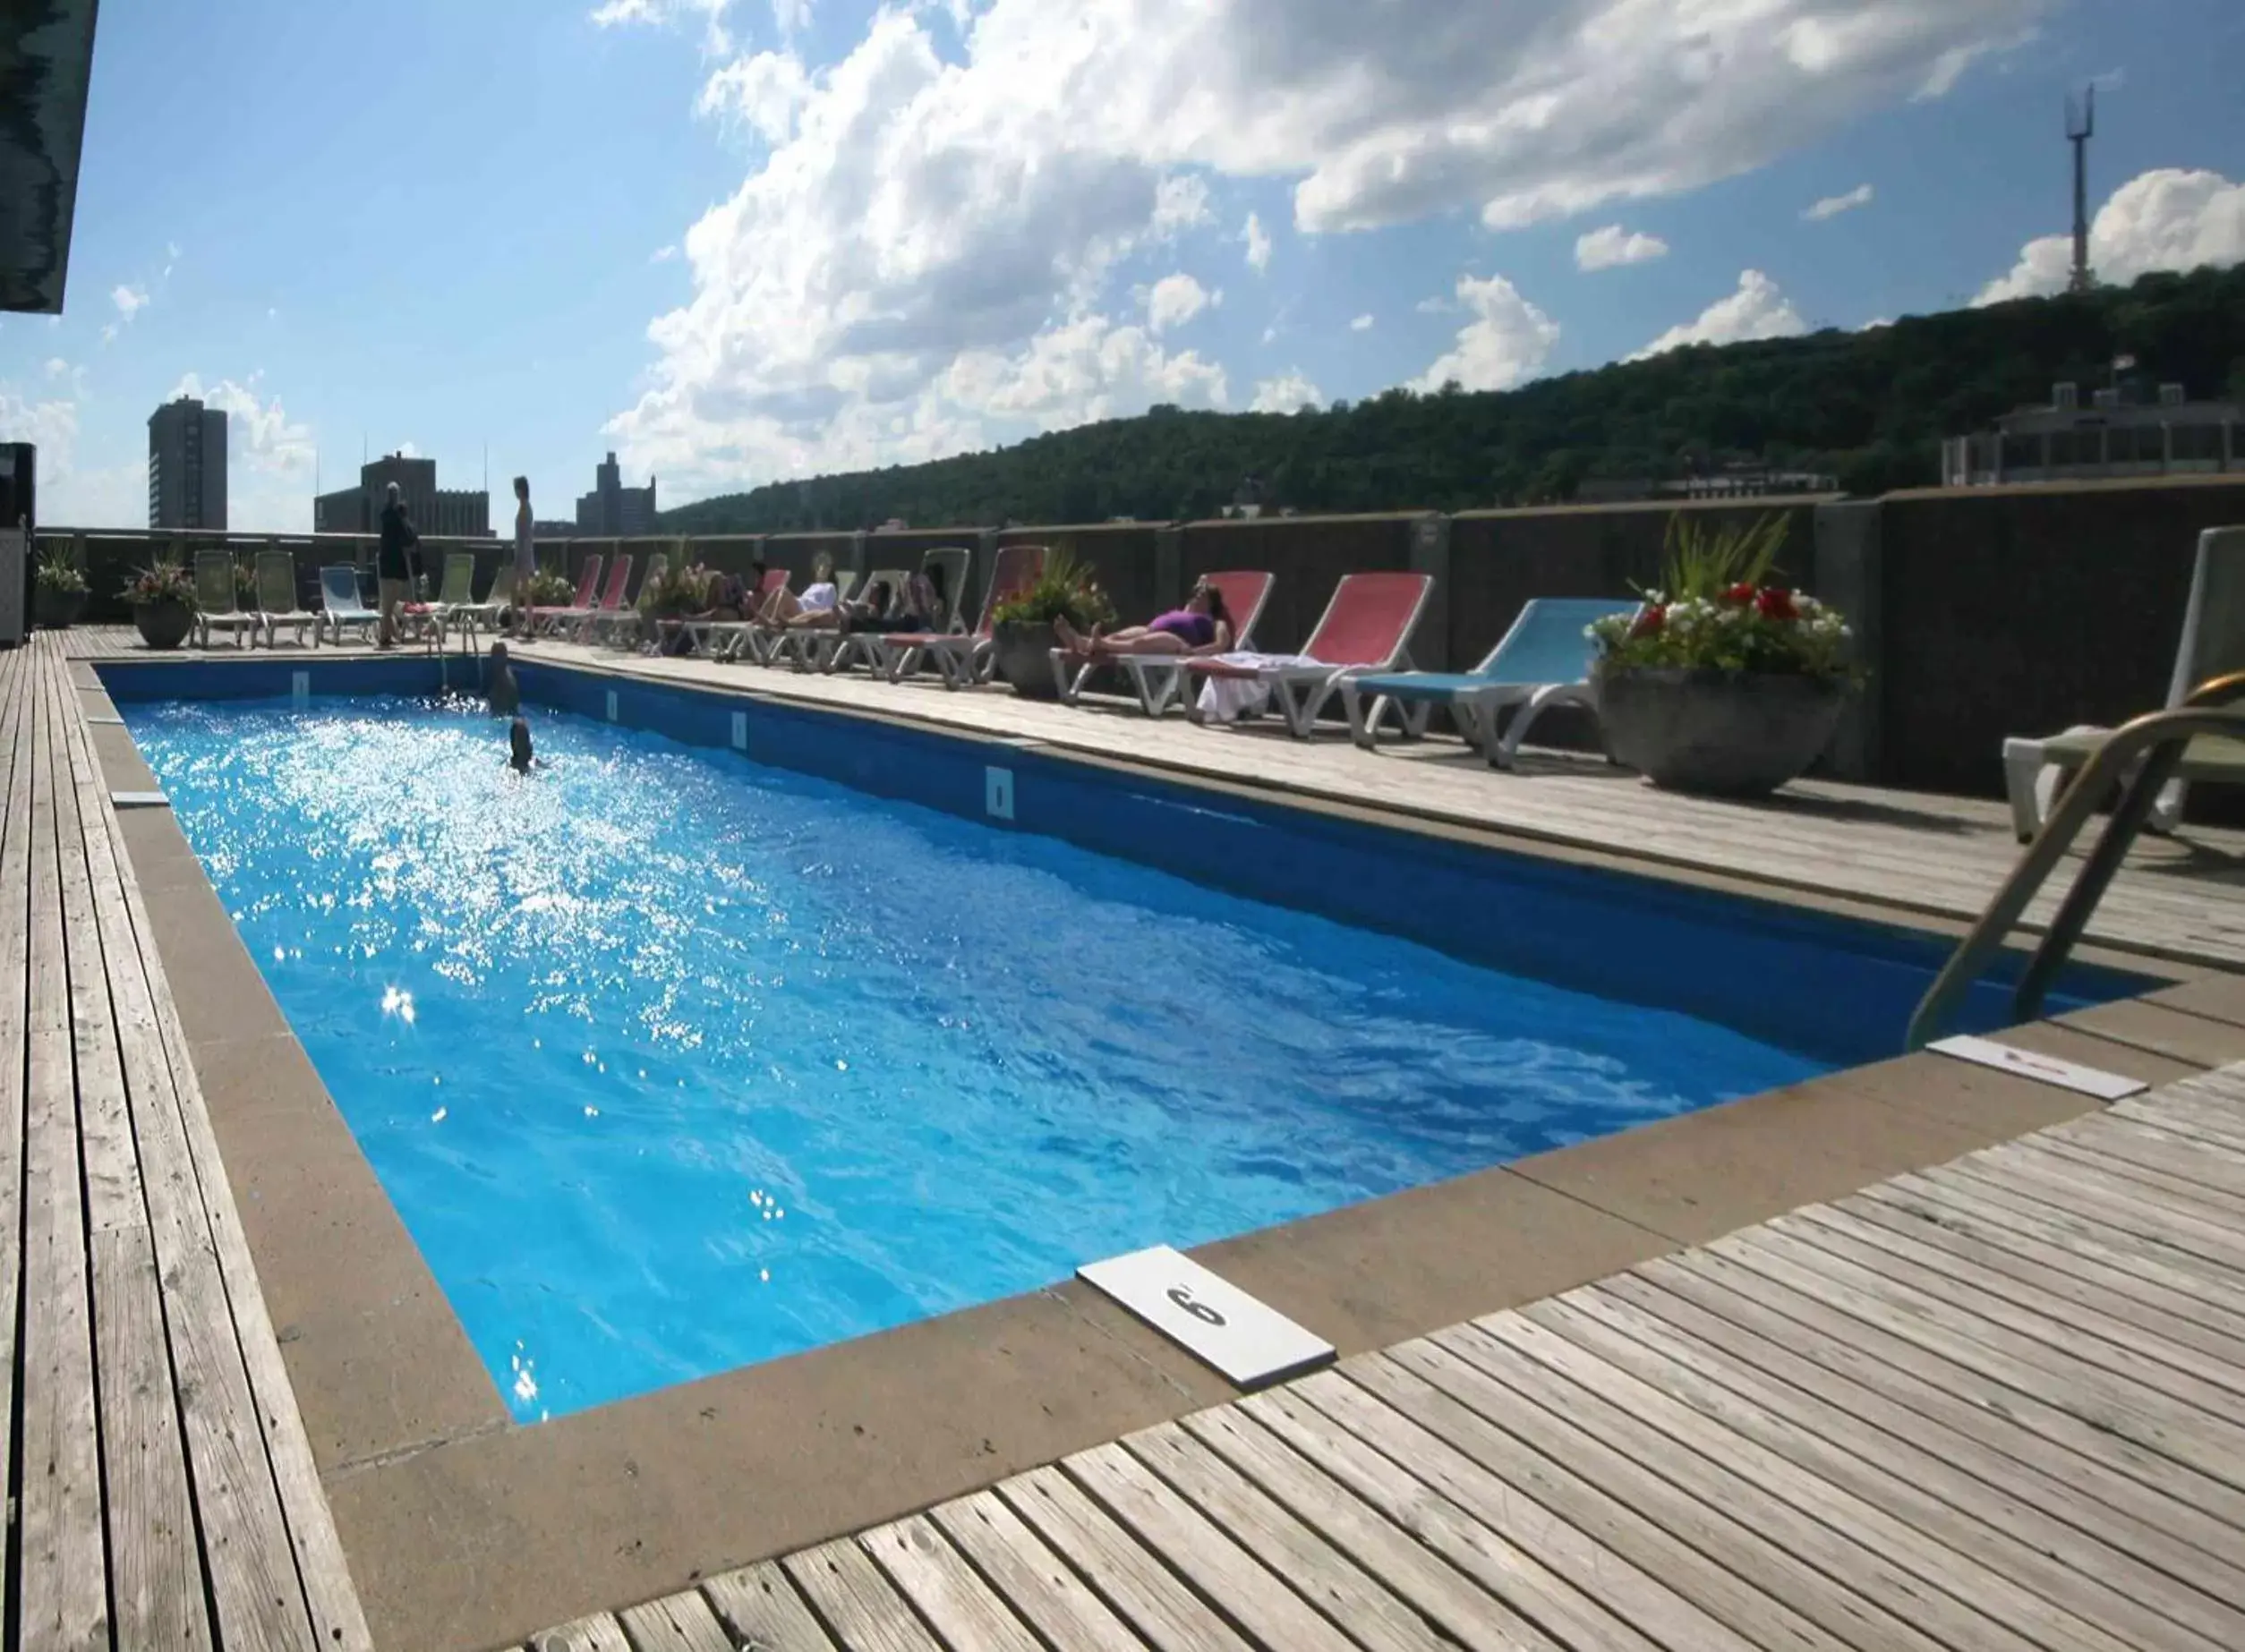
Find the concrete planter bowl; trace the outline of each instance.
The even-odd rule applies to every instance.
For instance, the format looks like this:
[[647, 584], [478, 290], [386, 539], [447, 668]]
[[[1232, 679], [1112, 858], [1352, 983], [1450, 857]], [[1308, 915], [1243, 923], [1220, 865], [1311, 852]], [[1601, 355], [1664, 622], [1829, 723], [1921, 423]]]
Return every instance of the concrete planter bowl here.
[[1003, 622], [993, 626], [992, 639], [995, 675], [1011, 685], [1019, 696], [1046, 700], [1057, 699], [1058, 692], [1050, 659], [1051, 651], [1058, 645], [1058, 637], [1052, 625]]
[[192, 627], [194, 609], [184, 602], [165, 601], [134, 605], [134, 624], [147, 646], [155, 650], [175, 650], [184, 643]]
[[1601, 725], [1609, 755], [1659, 788], [1738, 799], [1765, 796], [1804, 773], [1829, 745], [1847, 701], [1848, 687], [1843, 681], [1789, 675], [1601, 666], [1595, 677]]
[[74, 624], [85, 608], [90, 593], [84, 590], [62, 590], [42, 584], [35, 587], [33, 606], [35, 624], [47, 629], [66, 629]]

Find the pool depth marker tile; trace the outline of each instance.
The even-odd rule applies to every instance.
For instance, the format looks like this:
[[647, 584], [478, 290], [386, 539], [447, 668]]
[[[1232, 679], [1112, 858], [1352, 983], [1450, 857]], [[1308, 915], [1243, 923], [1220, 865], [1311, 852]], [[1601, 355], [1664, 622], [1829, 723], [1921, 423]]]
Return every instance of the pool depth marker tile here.
[[1968, 1035], [1954, 1035], [1926, 1045], [1930, 1051], [2110, 1102], [2120, 1101], [2152, 1087], [2146, 1082], [2053, 1057], [2024, 1051], [1993, 1040]]
[[1336, 1353], [1333, 1346], [1169, 1246], [1158, 1246], [1079, 1267], [1077, 1275], [1243, 1389], [1253, 1389], [1296, 1376], [1331, 1361]]
[[160, 791], [133, 790], [115, 790], [111, 792], [110, 798], [114, 808], [118, 809], [169, 807], [167, 796]]

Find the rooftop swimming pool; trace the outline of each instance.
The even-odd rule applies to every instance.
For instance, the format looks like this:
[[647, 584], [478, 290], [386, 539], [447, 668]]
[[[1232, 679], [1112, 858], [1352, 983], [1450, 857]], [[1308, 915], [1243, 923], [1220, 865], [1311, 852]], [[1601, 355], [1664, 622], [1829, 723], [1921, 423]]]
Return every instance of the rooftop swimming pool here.
[[[1340, 823], [1296, 830], [1285, 809], [1209, 807], [1094, 771], [1046, 780], [1028, 754], [1005, 784], [1010, 813], [1065, 807], [1094, 842], [1136, 831], [1191, 878], [1034, 830], [995, 830], [950, 798], [962, 764], [978, 792], [993, 750], [798, 714], [770, 725], [774, 756], [819, 747], [849, 786], [747, 754], [561, 711], [537, 713], [544, 771], [523, 779], [503, 770], [503, 726], [457, 703], [401, 698], [132, 701], [120, 707], [248, 947], [515, 1415], [539, 1419], [1054, 1282], [1082, 1263], [1158, 1242], [1185, 1247], [1438, 1179], [1805, 1077], [1891, 1049], [1900, 1021], [1858, 1025], [1922, 990], [1939, 949], [1885, 932], [1696, 896], [1678, 907], [1623, 879], [1532, 864]], [[1234, 878], [1211, 870], [1243, 833], [1260, 851]], [[525, 682], [564, 703], [588, 691], [549, 671]], [[2069, 984], [2076, 996], [2111, 996], [2134, 984], [2115, 976]], [[1273, 881], [1333, 897], [1274, 905]], [[868, 795], [866, 786], [933, 796], [945, 807]], [[1445, 890], [1479, 877], [1478, 911]]]

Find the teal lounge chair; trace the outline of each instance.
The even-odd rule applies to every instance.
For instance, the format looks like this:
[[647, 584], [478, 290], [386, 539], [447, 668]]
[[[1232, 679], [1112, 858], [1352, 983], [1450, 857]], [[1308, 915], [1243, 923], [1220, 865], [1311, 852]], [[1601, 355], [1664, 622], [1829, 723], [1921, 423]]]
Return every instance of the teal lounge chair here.
[[379, 627], [379, 611], [365, 605], [360, 594], [356, 569], [349, 564], [322, 566], [320, 575], [322, 609], [319, 624], [315, 628], [315, 643], [323, 631], [337, 645], [341, 644], [346, 626], [356, 630], [363, 642]]
[[[1492, 766], [1508, 770], [1531, 724], [1549, 706], [1568, 704], [1595, 707], [1589, 675], [1596, 646], [1584, 633], [1592, 621], [1635, 611], [1639, 605], [1626, 600], [1532, 599], [1489, 656], [1471, 673], [1402, 672], [1363, 675], [1343, 680], [1344, 700], [1355, 744], [1370, 750], [1381, 713], [1391, 702], [1401, 710], [1407, 732], [1421, 734], [1433, 705], [1447, 706], [1465, 738], [1483, 750]], [[1496, 733], [1500, 713], [1507, 708], [1518, 708], [1500, 742]]]

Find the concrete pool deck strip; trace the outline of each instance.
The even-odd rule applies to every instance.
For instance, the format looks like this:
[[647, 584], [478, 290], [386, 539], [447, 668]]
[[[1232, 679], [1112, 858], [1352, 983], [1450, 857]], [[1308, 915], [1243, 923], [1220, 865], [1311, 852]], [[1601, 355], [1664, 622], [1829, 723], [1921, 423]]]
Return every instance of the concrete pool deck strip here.
[[[579, 1613], [661, 1595], [698, 1577], [908, 1513], [1230, 1397], [1220, 1380], [1092, 1291], [1067, 1285], [526, 1428], [514, 1426], [166, 810], [114, 817], [134, 871], [308, 1435], [378, 1645], [420, 1648], [496, 1645]], [[1199, 1249], [1194, 1256], [1354, 1356], [1571, 1289], [1693, 1243], [2092, 1111], [2084, 1098], [1929, 1055], [1891, 1061]], [[2161, 1083], [2245, 1057], [2245, 979], [2182, 971], [2175, 987], [2008, 1035], [2023, 1046]], [[2221, 882], [2196, 878], [2220, 922], [2147, 932], [2155, 950], [2220, 938], [2245, 902]], [[122, 728], [87, 729], [108, 788], [153, 785]], [[1941, 932], [1954, 926], [1851, 893], [1840, 900], [1783, 895]], [[884, 717], [931, 698], [935, 708], [1012, 703], [900, 686]], [[1611, 846], [1546, 843], [1537, 852], [1614, 858]], [[77, 668], [85, 709], [110, 710]], [[1738, 869], [1728, 863], [1704, 881], [1736, 887]], [[1481, 835], [1453, 819], [1428, 829]], [[1853, 825], [1819, 824], [1838, 843]]]

